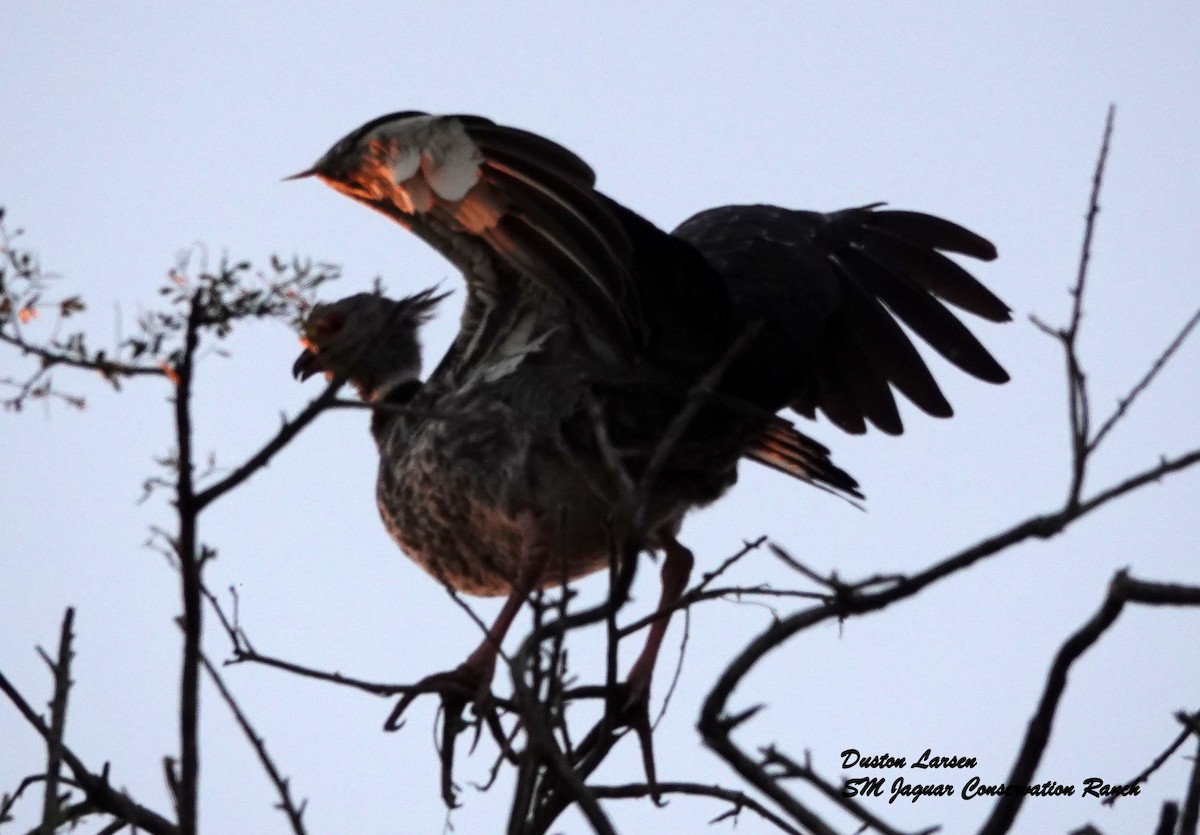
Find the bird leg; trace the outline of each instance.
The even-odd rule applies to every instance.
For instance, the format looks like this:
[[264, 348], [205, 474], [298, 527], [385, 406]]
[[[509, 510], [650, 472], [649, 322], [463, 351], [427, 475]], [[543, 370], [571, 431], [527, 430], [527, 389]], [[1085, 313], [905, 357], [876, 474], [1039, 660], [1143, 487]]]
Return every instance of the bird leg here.
[[657, 784], [649, 712], [649, 693], [654, 667], [673, 612], [687, 585], [694, 563], [694, 556], [690, 550], [671, 537], [665, 537], [662, 542], [665, 556], [661, 572], [662, 589], [660, 600], [644, 648], [632, 667], [621, 692], [624, 702], [620, 709], [621, 719], [631, 727], [638, 736], [648, 783], [657, 802]]
[[684, 592], [694, 564], [694, 557], [690, 550], [672, 538], [666, 538], [663, 547], [665, 557], [661, 572], [662, 590], [654, 621], [650, 624], [650, 631], [641, 654], [631, 669], [627, 681], [633, 695], [647, 697], [654, 667], [675, 606]]
[[462, 664], [453, 670], [430, 675], [408, 688], [386, 721], [384, 727], [388, 731], [396, 731], [403, 725], [401, 718], [408, 706], [421, 694], [438, 692], [442, 698], [443, 724], [441, 737], [442, 797], [450, 808], [456, 806], [452, 776], [454, 739], [467, 726], [462, 719], [462, 713], [468, 704], [475, 704], [477, 716], [482, 718], [485, 708], [491, 697], [491, 685], [497, 659], [504, 637], [529, 594], [541, 582], [548, 554], [546, 529], [534, 511], [522, 511], [516, 519], [522, 536], [522, 549], [511, 590], [501, 610], [479, 645]]
[[489, 686], [494, 674], [495, 664], [502, 642], [514, 619], [532, 591], [540, 583], [546, 564], [548, 551], [546, 530], [534, 511], [522, 511], [516, 519], [522, 535], [522, 551], [512, 589], [501, 610], [479, 646], [474, 650], [459, 669], [473, 672], [485, 687]]

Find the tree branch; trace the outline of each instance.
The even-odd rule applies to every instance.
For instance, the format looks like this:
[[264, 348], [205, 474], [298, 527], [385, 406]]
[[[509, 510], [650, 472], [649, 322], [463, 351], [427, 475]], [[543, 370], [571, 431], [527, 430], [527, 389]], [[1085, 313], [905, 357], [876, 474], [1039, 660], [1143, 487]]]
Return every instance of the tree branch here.
[[176, 507], [179, 518], [180, 531], [176, 546], [179, 560], [183, 609], [184, 646], [182, 656], [180, 705], [181, 767], [176, 796], [181, 831], [186, 835], [197, 835], [199, 760], [198, 740], [200, 643], [202, 634], [201, 571], [196, 539], [197, 509], [193, 485], [192, 438], [190, 400], [195, 356], [202, 317], [202, 290], [193, 293], [187, 321], [183, 354], [176, 370], [177, 385], [174, 406], [178, 462]]
[[[127, 795], [112, 788], [108, 781], [107, 770], [99, 776], [91, 772], [66, 744], [61, 747], [63, 760], [72, 771], [76, 783], [97, 808], [122, 819], [153, 835], [180, 835], [180, 828], [154, 811], [138, 804]], [[0, 689], [49, 746], [53, 738], [52, 732], [4, 675], [0, 671]]]
[[335, 400], [338, 390], [344, 385], [344, 380], [334, 380], [293, 419], [284, 421], [280, 429], [262, 448], [226, 477], [202, 490], [195, 498], [195, 510], [197, 514], [214, 501], [238, 486], [263, 467]]
[[264, 770], [273, 784], [280, 799], [279, 807], [287, 817], [295, 835], [306, 835], [302, 817], [306, 804], [306, 800], [297, 805], [292, 801], [288, 779], [282, 776], [266, 750], [265, 741], [258, 735], [214, 666], [206, 656], [202, 655], [200, 660], [248, 740], [254, 749]]
[[71, 684], [70, 673], [72, 654], [71, 646], [74, 609], [69, 607], [65, 612], [61, 630], [57, 661], [52, 661], [43, 654], [54, 677], [54, 693], [51, 705], [50, 737], [47, 743], [47, 761], [42, 820], [40, 829], [41, 835], [52, 835], [57, 827], [59, 809], [58, 786], [64, 740], [68, 693]]

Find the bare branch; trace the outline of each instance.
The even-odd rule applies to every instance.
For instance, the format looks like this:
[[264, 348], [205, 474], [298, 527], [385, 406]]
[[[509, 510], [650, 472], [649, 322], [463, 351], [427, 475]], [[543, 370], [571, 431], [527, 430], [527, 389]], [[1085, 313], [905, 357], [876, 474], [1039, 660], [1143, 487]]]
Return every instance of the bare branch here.
[[226, 664], [252, 663], [274, 668], [299, 676], [323, 681], [360, 690], [377, 696], [390, 697], [407, 692], [406, 686], [401, 685], [371, 682], [343, 675], [337, 672], [326, 672], [247, 649], [236, 651], [233, 659]]
[[[783, 771], [776, 777], [795, 777], [808, 782], [819, 790], [822, 794], [859, 820], [865, 828], [872, 828], [883, 835], [902, 835], [899, 832], [871, 813], [863, 806], [848, 797], [819, 775], [812, 767], [807, 756], [803, 764], [797, 762], [772, 747], [768, 747], [763, 753], [763, 765], [782, 765]], [[920, 831], [919, 835], [928, 835], [937, 830], [937, 827]]]
[[1106, 436], [1125, 416], [1139, 396], [1146, 390], [1183, 344], [1200, 320], [1200, 309], [1197, 309], [1155, 360], [1143, 376], [1118, 403], [1117, 407], [1101, 426], [1088, 443], [1089, 452], [1100, 446]]
[[1198, 744], [1196, 754], [1194, 755], [1187, 793], [1181, 811], [1179, 827], [1179, 835], [1196, 835], [1198, 824], [1200, 820], [1200, 744]]
[[195, 510], [197, 514], [214, 501], [238, 486], [269, 463], [272, 458], [329, 406], [344, 383], [344, 380], [334, 380], [293, 419], [285, 421], [278, 431], [262, 448], [226, 477], [199, 492], [195, 498]]
[[1155, 835], [1178, 835], [1176, 829], [1179, 813], [1179, 808], [1177, 803], [1168, 801], [1164, 803], [1160, 813], [1160, 817], [1158, 825], [1155, 830]]
[[[1010, 785], [1029, 785], [1049, 739], [1052, 723], [1066, 685], [1068, 672], [1072, 664], [1087, 651], [1116, 620], [1127, 601], [1155, 605], [1200, 605], [1200, 588], [1149, 583], [1132, 579], [1122, 570], [1113, 578], [1104, 602], [1094, 617], [1063, 644], [1051, 667], [1041, 701], [1029, 724], [1021, 750], [1006, 782]], [[1015, 793], [1001, 796], [985, 824], [980, 830], [980, 835], [997, 835], [1008, 832], [1025, 799], [1024, 795]]]
[[[180, 835], [180, 828], [157, 813], [136, 803], [127, 795], [112, 788], [105, 773], [97, 775], [90, 771], [66, 744], [62, 744], [62, 759], [72, 771], [76, 783], [96, 808], [120, 818], [154, 835]], [[0, 672], [0, 689], [28, 722], [49, 745], [53, 739], [52, 732], [6, 677]]]
[[1077, 502], [1082, 491], [1085, 477], [1090, 433], [1090, 407], [1085, 375], [1078, 359], [1077, 340], [1083, 313], [1083, 302], [1097, 217], [1099, 213], [1099, 199], [1114, 123], [1115, 107], [1110, 105], [1106, 119], [1104, 134], [1094, 174], [1085, 225], [1085, 230], [1076, 281], [1071, 291], [1072, 303], [1069, 326], [1058, 334], [1066, 353], [1067, 381], [1070, 426], [1073, 455], [1073, 472], [1067, 503], [1071, 505]]
[[[1154, 760], [1150, 765], [1135, 777], [1126, 783], [1128, 785], [1140, 785], [1148, 781], [1151, 776], [1168, 761], [1174, 753], [1193, 733], [1190, 727], [1186, 727], [1170, 745], [1159, 755]], [[1101, 801], [1103, 805], [1113, 805], [1122, 795], [1114, 794]], [[1200, 721], [1200, 711], [1192, 715], [1194, 721]]]
[[0, 341], [19, 349], [23, 354], [35, 356], [42, 360], [43, 368], [59, 365], [78, 369], [98, 372], [109, 381], [115, 377], [153, 376], [168, 377], [167, 371], [158, 366], [144, 365], [110, 361], [102, 358], [94, 359], [76, 358], [62, 352], [52, 351], [29, 342], [18, 336], [0, 332]]
[[288, 779], [282, 776], [266, 750], [264, 740], [258, 735], [214, 666], [206, 656], [202, 655], [200, 660], [244, 734], [253, 747], [264, 770], [275, 787], [280, 799], [279, 807], [287, 816], [293, 832], [297, 835], [304, 835], [305, 830], [302, 818], [306, 800], [297, 805], [292, 801]]
[[197, 835], [199, 761], [198, 738], [200, 644], [202, 631], [201, 572], [197, 548], [196, 526], [198, 510], [193, 486], [192, 439], [190, 402], [195, 356], [199, 341], [199, 330], [203, 319], [202, 290], [196, 290], [192, 297], [186, 328], [182, 357], [175, 370], [176, 388], [174, 410], [178, 462], [176, 506], [179, 518], [179, 534], [176, 546], [180, 569], [184, 640], [182, 658], [180, 706], [179, 715], [181, 744], [180, 753], [180, 774], [177, 798], [180, 828], [185, 835]]
[[62, 761], [68, 694], [71, 685], [70, 672], [72, 656], [71, 644], [74, 609], [69, 607], [65, 612], [61, 630], [57, 660], [50, 665], [54, 678], [54, 694], [51, 703], [50, 737], [47, 743], [47, 761], [42, 820], [40, 830], [43, 835], [52, 835], [57, 827], [60, 803], [58, 795], [59, 776]]

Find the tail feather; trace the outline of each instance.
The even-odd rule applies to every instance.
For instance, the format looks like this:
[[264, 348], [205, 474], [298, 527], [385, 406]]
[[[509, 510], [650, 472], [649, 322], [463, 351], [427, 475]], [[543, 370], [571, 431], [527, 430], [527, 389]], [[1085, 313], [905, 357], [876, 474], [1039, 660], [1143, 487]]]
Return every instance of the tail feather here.
[[855, 479], [833, 463], [827, 448], [797, 431], [785, 420], [776, 417], [748, 447], [745, 456], [749, 458], [800, 480], [857, 498], [864, 498]]

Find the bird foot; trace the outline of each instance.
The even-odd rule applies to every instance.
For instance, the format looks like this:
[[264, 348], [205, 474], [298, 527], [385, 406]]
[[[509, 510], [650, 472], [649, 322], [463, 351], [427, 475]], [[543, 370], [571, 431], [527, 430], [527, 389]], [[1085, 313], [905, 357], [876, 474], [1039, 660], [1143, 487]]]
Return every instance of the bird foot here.
[[[492, 721], [495, 710], [491, 691], [492, 669], [482, 670], [479, 666], [468, 662], [452, 670], [432, 674], [409, 686], [384, 723], [384, 731], [394, 732], [403, 727], [402, 714], [419, 696], [429, 693], [436, 693], [440, 696], [443, 721], [441, 730], [439, 755], [442, 768], [442, 797], [449, 809], [458, 806], [453, 778], [454, 744], [457, 736], [473, 725], [476, 729], [475, 740], [477, 743], [483, 721]], [[463, 714], [468, 705], [472, 707], [475, 718], [471, 723], [465, 720]]]
[[650, 718], [649, 681], [643, 681], [642, 677], [634, 675], [628, 680], [618, 685], [610, 703], [619, 726], [629, 727], [637, 736], [641, 751], [644, 769], [652, 801], [659, 806], [664, 806], [658, 786], [653, 745], [653, 730]]
[[492, 670], [484, 671], [469, 663], [465, 663], [454, 669], [430, 675], [405, 688], [404, 694], [383, 725], [385, 731], [394, 732], [403, 727], [402, 715], [419, 696], [435, 692], [441, 696], [444, 708], [453, 703], [456, 716], [470, 703], [478, 709], [484, 709], [493, 700], [490, 688]]

